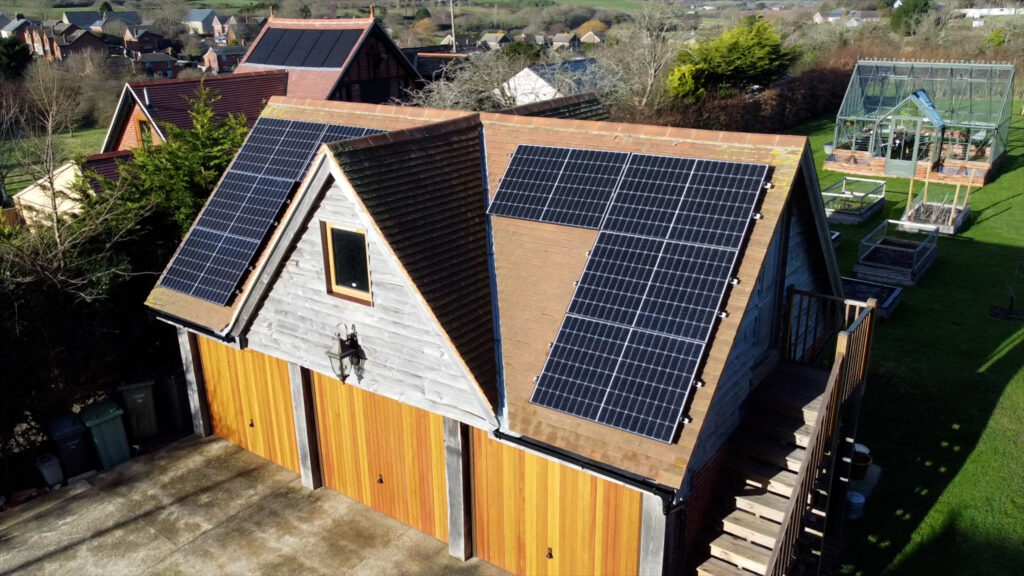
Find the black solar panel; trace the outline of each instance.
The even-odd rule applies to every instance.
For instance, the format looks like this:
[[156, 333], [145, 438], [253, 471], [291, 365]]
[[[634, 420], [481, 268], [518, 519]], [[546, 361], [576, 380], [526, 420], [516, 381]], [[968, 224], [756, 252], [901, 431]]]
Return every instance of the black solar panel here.
[[720, 308], [767, 173], [768, 166], [648, 155], [520, 146], [513, 156], [489, 210], [489, 214], [601, 229], [530, 401], [534, 403], [665, 442], [674, 438], [700, 362]]
[[269, 28], [250, 53], [247, 62], [253, 64], [290, 67], [321, 68], [341, 68], [363, 33], [364, 29], [340, 30], [296, 30], [276, 28]]
[[161, 281], [162, 286], [221, 305], [227, 304], [244, 278], [264, 241], [322, 144], [381, 132], [375, 129], [268, 118], [260, 118], [172, 261]]

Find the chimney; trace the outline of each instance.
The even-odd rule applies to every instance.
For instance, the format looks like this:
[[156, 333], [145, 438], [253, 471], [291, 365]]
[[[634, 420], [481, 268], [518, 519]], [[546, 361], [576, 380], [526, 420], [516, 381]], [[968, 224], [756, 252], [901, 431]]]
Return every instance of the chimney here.
[[372, 3], [369, 7], [369, 14], [371, 19], [375, 19], [375, 13], [374, 6]]
[[271, 4], [269, 6], [269, 19], [273, 19], [274, 17], [274, 6], [275, 5]]

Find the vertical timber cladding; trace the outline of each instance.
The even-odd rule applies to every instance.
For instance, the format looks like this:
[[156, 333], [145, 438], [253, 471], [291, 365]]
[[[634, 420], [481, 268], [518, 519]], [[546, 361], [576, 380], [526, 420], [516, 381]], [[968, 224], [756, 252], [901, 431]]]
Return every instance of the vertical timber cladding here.
[[530, 575], [585, 574], [629, 575], [638, 573], [639, 567], [642, 503], [640, 492], [491, 439], [484, 431], [472, 429], [472, 439], [474, 552], [478, 557], [513, 573]]
[[448, 520], [443, 417], [364, 390], [312, 371], [322, 469], [324, 485], [394, 518], [442, 541], [448, 541]]
[[299, 473], [299, 460], [291, 400], [290, 383], [287, 362], [249, 349], [239, 350], [205, 337], [198, 337], [201, 362], [208, 395], [213, 433], [279, 465]]

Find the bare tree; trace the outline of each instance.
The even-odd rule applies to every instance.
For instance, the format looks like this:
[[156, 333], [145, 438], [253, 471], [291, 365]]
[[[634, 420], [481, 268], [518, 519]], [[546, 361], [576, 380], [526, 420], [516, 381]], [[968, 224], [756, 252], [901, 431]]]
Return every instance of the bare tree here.
[[674, 40], [675, 18], [670, 8], [647, 1], [635, 15], [632, 25], [615, 26], [612, 30], [610, 41], [594, 54], [601, 65], [602, 73], [610, 77], [617, 89], [611, 96], [613, 106], [627, 119], [656, 113], [666, 102], [664, 84], [669, 65], [679, 48], [679, 43]]
[[68, 192], [57, 185], [58, 170], [71, 158], [57, 139], [58, 135], [72, 128], [78, 104], [78, 91], [70, 75], [47, 63], [39, 62], [32, 67], [24, 82], [27, 99], [27, 107], [22, 124], [24, 133], [29, 136], [24, 140], [23, 163], [29, 167], [29, 172], [40, 184], [49, 201], [47, 217], [51, 224], [48, 233], [52, 235], [58, 256], [63, 253], [65, 241], [60, 209], [69, 201]]
[[514, 106], [516, 102], [515, 93], [507, 83], [510, 78], [530, 63], [529, 59], [505, 55], [500, 52], [486, 52], [470, 59], [451, 64], [446, 71], [443, 79], [430, 83], [422, 89], [411, 93], [408, 99], [410, 104], [426, 107], [483, 111], [498, 110]]
[[0, 83], [0, 208], [6, 203], [9, 196], [7, 182], [14, 170], [20, 166], [20, 150], [22, 142], [22, 124], [24, 113], [24, 102], [19, 85], [12, 82]]

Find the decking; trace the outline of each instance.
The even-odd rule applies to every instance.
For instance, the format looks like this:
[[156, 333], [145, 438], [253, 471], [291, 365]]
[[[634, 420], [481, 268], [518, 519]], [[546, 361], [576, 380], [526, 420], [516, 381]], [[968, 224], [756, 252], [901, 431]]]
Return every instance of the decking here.
[[[839, 455], [839, 428], [843, 410], [864, 380], [876, 304], [790, 291], [785, 358], [750, 396], [750, 405], [744, 419], [727, 446], [727, 468], [719, 482], [724, 491], [723, 506], [709, 552], [711, 556], [696, 569], [700, 576], [780, 575], [797, 573], [802, 566], [814, 570], [827, 537], [829, 503]], [[835, 334], [835, 358], [829, 370], [821, 366], [821, 332]], [[836, 333], [831, 327], [851, 317], [855, 318], [844, 331]], [[804, 319], [813, 316], [816, 320], [810, 334]]]

